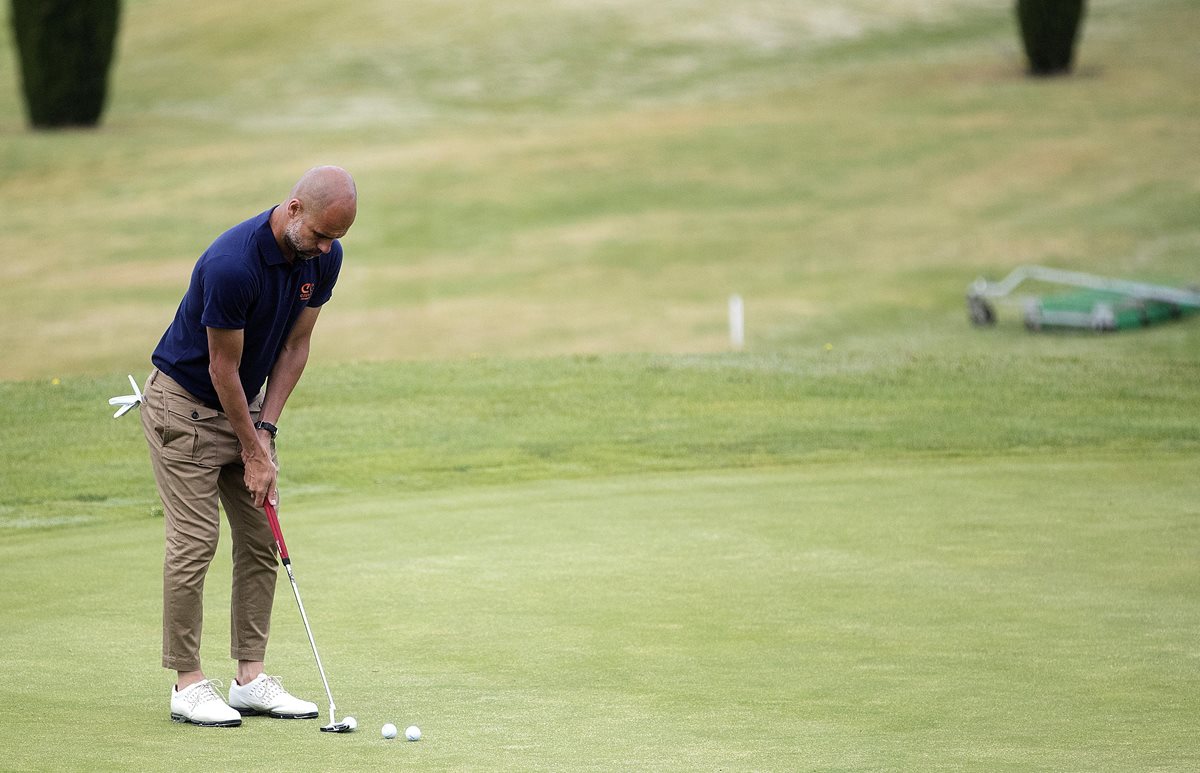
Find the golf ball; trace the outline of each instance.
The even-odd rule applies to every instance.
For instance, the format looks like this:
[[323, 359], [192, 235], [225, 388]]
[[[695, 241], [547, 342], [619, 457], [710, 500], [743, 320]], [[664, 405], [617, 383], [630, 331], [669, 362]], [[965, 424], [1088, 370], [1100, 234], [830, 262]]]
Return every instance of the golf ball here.
[[349, 726], [350, 730], [353, 731], [357, 729], [357, 723], [356, 719], [352, 716], [348, 716], [343, 719], [343, 724]]
[[414, 725], [408, 727], [405, 732], [405, 735], [408, 741], [418, 741], [421, 737], [421, 729]]
[[397, 735], [397, 729], [395, 725], [390, 723], [384, 724], [381, 731], [384, 739], [394, 739]]

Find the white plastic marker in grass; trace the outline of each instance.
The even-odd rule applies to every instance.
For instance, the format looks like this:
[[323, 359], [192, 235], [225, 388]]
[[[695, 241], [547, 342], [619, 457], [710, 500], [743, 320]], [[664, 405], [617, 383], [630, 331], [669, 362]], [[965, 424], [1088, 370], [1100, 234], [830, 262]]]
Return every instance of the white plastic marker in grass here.
[[744, 347], [744, 304], [740, 295], [736, 294], [730, 296], [728, 306], [730, 337], [732, 348], [739, 351]]

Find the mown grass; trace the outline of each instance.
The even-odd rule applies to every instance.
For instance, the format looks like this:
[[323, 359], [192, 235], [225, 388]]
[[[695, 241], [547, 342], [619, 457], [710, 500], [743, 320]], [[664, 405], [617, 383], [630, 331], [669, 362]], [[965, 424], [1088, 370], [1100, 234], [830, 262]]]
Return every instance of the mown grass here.
[[[289, 406], [280, 443], [285, 452], [283, 475], [289, 486], [345, 494], [619, 474], [781, 466], [831, 460], [976, 457], [1086, 452], [1168, 454], [1200, 450], [1193, 431], [1200, 365], [1193, 360], [1166, 364], [1156, 356], [1058, 355], [930, 354], [900, 351], [887, 356], [834, 350], [805, 356], [752, 355], [588, 357], [363, 365], [347, 369], [314, 368]], [[0, 504], [23, 523], [33, 517], [142, 516], [156, 505], [137, 417], [108, 422], [104, 394], [129, 391], [119, 383], [78, 378], [58, 385], [0, 384], [0, 397], [15, 418], [0, 444], [8, 463], [0, 472]]]
[[[1195, 527], [1195, 454], [1150, 456], [1138, 452], [1090, 452], [1011, 458], [863, 460], [784, 467], [608, 477], [341, 497], [291, 507], [285, 521], [296, 570], [342, 712], [358, 716], [362, 732], [341, 739], [317, 733], [314, 724], [255, 721], [221, 734], [172, 726], [165, 714], [166, 681], [147, 678], [146, 664], [157, 659], [158, 523], [142, 521], [17, 534], [0, 542], [5, 577], [0, 598], [11, 620], [0, 637], [15, 674], [0, 687], [7, 703], [30, 707], [5, 719], [6, 765], [16, 769], [176, 769], [180, 762], [236, 770], [261, 768], [261, 755], [293, 757], [312, 769], [347, 770], [414, 764], [426, 769], [1049, 770], [1189, 769], [1198, 757], [1189, 733], [1196, 708], [1193, 659], [1196, 624]], [[285, 584], [279, 588], [271, 660], [296, 690], [315, 696], [322, 692]], [[223, 551], [212, 571], [205, 653], [212, 675], [228, 680], [225, 649], [228, 560]], [[377, 730], [384, 721], [420, 724], [426, 736], [417, 746], [381, 741]], [[124, 732], [94, 721], [81, 702], [123, 717]]]

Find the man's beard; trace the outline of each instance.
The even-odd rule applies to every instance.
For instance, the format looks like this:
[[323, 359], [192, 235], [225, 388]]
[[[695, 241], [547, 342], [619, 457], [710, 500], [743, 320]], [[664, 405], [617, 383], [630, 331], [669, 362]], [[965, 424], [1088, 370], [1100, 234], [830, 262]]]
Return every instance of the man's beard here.
[[297, 258], [305, 261], [313, 259], [317, 257], [321, 254], [319, 250], [306, 251], [301, 249], [297, 242], [296, 233], [299, 229], [299, 221], [295, 221], [289, 224], [285, 230], [284, 239], [287, 245], [294, 253]]

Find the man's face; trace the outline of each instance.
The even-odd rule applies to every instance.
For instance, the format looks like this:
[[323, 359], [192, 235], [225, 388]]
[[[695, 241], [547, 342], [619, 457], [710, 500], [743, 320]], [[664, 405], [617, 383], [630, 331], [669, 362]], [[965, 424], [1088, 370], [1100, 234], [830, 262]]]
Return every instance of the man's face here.
[[353, 220], [353, 215], [334, 211], [329, 211], [312, 215], [308, 211], [295, 206], [289, 213], [290, 217], [284, 231], [284, 242], [295, 253], [295, 257], [301, 260], [310, 260], [329, 252], [334, 240], [343, 238]]
[[285, 229], [284, 236], [285, 243], [295, 253], [295, 257], [301, 260], [309, 260], [327, 252], [330, 248], [332, 241], [324, 242], [318, 238], [315, 232], [311, 227], [307, 227], [302, 216], [289, 221]]

